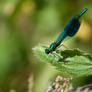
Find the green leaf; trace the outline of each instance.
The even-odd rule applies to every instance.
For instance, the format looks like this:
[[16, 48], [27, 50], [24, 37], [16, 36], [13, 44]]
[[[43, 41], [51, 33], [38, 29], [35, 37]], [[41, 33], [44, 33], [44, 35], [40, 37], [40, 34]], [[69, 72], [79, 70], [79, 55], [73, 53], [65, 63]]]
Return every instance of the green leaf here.
[[[88, 54], [79, 50], [80, 49], [65, 50], [57, 52], [56, 51], [54, 52], [57, 57], [56, 57], [52, 54], [47, 55], [45, 52], [45, 49], [49, 47], [40, 45], [38, 46], [37, 46], [34, 48], [33, 49], [34, 52], [37, 57], [42, 61], [46, 63], [49, 63], [57, 69], [62, 72], [64, 72], [70, 74], [72, 76], [77, 76], [75, 77], [84, 76], [92, 75], [92, 57]], [[61, 58], [60, 60], [58, 59]]]

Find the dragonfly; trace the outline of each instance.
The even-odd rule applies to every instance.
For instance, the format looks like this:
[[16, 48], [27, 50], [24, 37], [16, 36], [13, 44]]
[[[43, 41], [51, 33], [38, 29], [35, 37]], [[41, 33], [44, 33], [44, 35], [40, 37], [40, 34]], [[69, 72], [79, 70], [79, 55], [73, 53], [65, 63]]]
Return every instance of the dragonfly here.
[[78, 31], [80, 27], [81, 23], [80, 21], [79, 21], [81, 17], [88, 9], [86, 7], [80, 14], [73, 17], [72, 18], [69, 22], [64, 29], [53, 43], [51, 43], [50, 47], [47, 49], [45, 49], [45, 53], [47, 54], [51, 53], [57, 49], [65, 38], [67, 37], [71, 37], [70, 38], [75, 36], [75, 35]]

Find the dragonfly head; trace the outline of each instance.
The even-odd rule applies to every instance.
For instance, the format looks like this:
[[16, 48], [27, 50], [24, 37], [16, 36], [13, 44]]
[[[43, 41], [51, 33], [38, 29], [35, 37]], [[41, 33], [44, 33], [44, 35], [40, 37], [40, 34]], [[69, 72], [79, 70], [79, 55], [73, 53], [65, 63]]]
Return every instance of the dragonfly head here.
[[54, 52], [52, 51], [56, 51], [55, 50], [57, 46], [58, 45], [54, 42], [53, 42], [48, 49], [45, 49], [45, 53], [48, 54]]
[[50, 53], [50, 50], [49, 49], [45, 49], [45, 53], [48, 54]]

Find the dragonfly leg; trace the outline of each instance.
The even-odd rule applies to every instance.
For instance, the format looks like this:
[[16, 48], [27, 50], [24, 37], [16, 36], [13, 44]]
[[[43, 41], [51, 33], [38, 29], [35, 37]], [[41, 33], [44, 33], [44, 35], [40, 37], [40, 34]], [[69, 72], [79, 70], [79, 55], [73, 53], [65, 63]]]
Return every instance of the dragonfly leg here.
[[57, 47], [56, 52], [59, 53], [62, 51], [64, 50], [62, 50], [58, 48]]
[[59, 62], [59, 61], [63, 59], [57, 54], [56, 53], [52, 53], [53, 57], [54, 55], [55, 60]]
[[67, 49], [70, 49], [67, 47], [63, 44], [59, 45], [56, 49], [56, 52], [62, 52], [63, 50], [59, 48], [62, 46]]
[[66, 49], [70, 49], [68, 47], [63, 44], [60, 45], [56, 48], [60, 48], [62, 46], [66, 48]]

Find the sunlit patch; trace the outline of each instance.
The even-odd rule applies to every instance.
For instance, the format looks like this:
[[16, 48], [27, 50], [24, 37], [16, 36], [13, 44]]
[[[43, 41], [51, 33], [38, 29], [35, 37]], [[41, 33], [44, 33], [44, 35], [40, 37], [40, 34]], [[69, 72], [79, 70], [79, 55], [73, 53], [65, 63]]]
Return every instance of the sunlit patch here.
[[91, 38], [92, 35], [90, 34], [92, 34], [90, 25], [85, 21], [82, 21], [82, 23], [78, 32], [76, 36], [77, 37], [84, 41], [84, 42], [88, 42]]
[[8, 16], [12, 14], [15, 8], [14, 4], [9, 2], [9, 3], [6, 4], [3, 10], [3, 13]]

